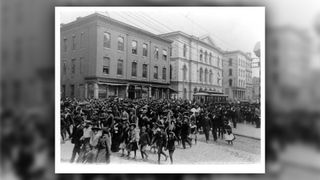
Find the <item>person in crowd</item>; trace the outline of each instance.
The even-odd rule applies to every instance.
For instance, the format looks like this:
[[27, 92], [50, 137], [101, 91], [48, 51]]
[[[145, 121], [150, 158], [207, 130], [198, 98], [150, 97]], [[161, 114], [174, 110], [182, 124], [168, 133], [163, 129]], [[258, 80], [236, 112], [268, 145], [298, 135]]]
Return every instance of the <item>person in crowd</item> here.
[[188, 121], [188, 117], [186, 116], [185, 115], [184, 120], [181, 126], [181, 139], [183, 148], [186, 149], [186, 147], [185, 143], [187, 142], [189, 145], [191, 149], [192, 145], [189, 138], [190, 130], [190, 126]]
[[102, 136], [99, 138], [97, 146], [98, 151], [97, 154], [96, 162], [99, 163], [104, 163], [109, 164], [110, 162], [110, 156], [111, 152], [110, 151], [111, 139], [111, 135], [109, 131], [109, 128], [103, 127], [102, 130]]
[[141, 156], [143, 160], [147, 160], [148, 158], [148, 154], [146, 153], [146, 149], [147, 145], [150, 145], [151, 144], [149, 135], [146, 131], [146, 127], [144, 126], [143, 125], [141, 130], [140, 137], [140, 141], [139, 139], [140, 148]]
[[131, 123], [130, 125], [130, 129], [128, 133], [128, 137], [127, 152], [128, 152], [127, 156], [129, 159], [131, 151], [135, 152], [134, 153], [134, 159], [136, 159], [136, 152], [138, 148], [138, 139], [136, 127], [137, 127], [135, 123]]
[[169, 151], [170, 163], [173, 164], [173, 154], [175, 150], [175, 143], [177, 139], [174, 132], [172, 131], [170, 131], [168, 136], [168, 140], [167, 147], [168, 151]]
[[165, 161], [166, 161], [168, 157], [163, 151], [164, 149], [167, 145], [167, 135], [164, 130], [164, 126], [161, 124], [157, 124], [157, 131], [153, 140], [154, 142], [151, 144], [155, 143], [157, 148], [158, 158], [158, 164], [160, 164], [161, 155], [163, 155], [165, 157]]

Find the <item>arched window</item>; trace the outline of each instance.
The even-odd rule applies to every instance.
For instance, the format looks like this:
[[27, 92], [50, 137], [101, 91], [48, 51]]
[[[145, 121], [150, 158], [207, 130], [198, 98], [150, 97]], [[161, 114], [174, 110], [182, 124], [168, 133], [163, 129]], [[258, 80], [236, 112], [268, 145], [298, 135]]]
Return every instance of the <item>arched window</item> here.
[[204, 81], [203, 80], [203, 70], [204, 69], [200, 68], [200, 82]]
[[205, 69], [205, 83], [209, 82], [208, 81], [208, 71], [209, 70]]
[[202, 61], [203, 56], [203, 52], [201, 48], [200, 53], [200, 61]]
[[218, 55], [217, 66], [220, 67], [220, 57]]
[[210, 51], [209, 58], [209, 63], [212, 64], [212, 53]]
[[187, 80], [187, 67], [185, 64], [183, 67], [183, 79], [184, 81]]
[[184, 44], [183, 49], [183, 57], [186, 57], [187, 51], [187, 46], [188, 45]]
[[229, 76], [232, 76], [232, 69], [229, 69]]
[[209, 83], [212, 84], [213, 75], [212, 70], [210, 70], [209, 75]]
[[198, 92], [197, 91], [197, 87], [194, 88], [194, 93]]
[[229, 66], [232, 66], [232, 58], [230, 58], [229, 61]]
[[229, 86], [232, 86], [232, 79], [229, 79]]
[[207, 63], [207, 54], [208, 56], [207, 51], [205, 51], [205, 56], [204, 54], [205, 58], [205, 62]]

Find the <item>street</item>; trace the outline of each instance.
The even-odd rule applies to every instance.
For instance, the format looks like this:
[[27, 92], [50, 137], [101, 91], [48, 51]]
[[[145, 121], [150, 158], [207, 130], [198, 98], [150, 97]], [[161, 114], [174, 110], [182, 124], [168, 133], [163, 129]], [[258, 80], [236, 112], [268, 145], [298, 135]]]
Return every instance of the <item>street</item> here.
[[[236, 140], [235, 140], [233, 145], [228, 145], [225, 141], [220, 139], [219, 138], [217, 142], [213, 142], [211, 135], [209, 143], [205, 143], [205, 138], [203, 134], [198, 136], [198, 143], [194, 145], [194, 140], [191, 148], [187, 145], [187, 149], [182, 149], [182, 145], [177, 145], [173, 156], [174, 164], [210, 164], [212, 163], [217, 164], [252, 163], [256, 163], [260, 161], [260, 140], [257, 140], [245, 137], [240, 136], [236, 136]], [[123, 164], [145, 163], [157, 164], [157, 154], [152, 152], [148, 151], [149, 157], [147, 161], [142, 161], [140, 152], [138, 149], [136, 159], [133, 159], [133, 152], [131, 152], [130, 158], [124, 157], [120, 157], [121, 154], [120, 151], [116, 153], [112, 153], [110, 158], [111, 160], [111, 164]], [[64, 144], [61, 144], [61, 158], [62, 162], [68, 162], [71, 157], [73, 145], [67, 140]], [[170, 160], [165, 161], [165, 157], [161, 156], [161, 164], [170, 164]], [[168, 155], [168, 150], [164, 152]]]

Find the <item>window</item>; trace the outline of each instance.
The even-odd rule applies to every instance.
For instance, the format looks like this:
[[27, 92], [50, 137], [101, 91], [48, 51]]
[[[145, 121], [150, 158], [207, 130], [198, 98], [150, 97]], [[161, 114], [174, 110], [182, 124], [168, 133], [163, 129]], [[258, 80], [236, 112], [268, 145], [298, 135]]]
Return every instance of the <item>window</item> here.
[[64, 50], [65, 53], [67, 50], [67, 38], [64, 38], [63, 42], [64, 46], [63, 44]]
[[220, 57], [218, 56], [217, 66], [220, 67]]
[[209, 57], [209, 63], [212, 64], [212, 54], [210, 52]]
[[154, 56], [155, 59], [158, 59], [159, 57], [159, 51], [158, 47], [155, 47]]
[[211, 70], [210, 71], [209, 76], [209, 80], [210, 84], [212, 84], [213, 74]]
[[202, 48], [200, 51], [200, 61], [202, 61], [203, 53]]
[[136, 78], [137, 74], [137, 63], [136, 62], [132, 62], [132, 76], [135, 76]]
[[80, 39], [80, 47], [82, 48], [83, 47], [84, 39], [84, 32], [81, 32]]
[[230, 58], [229, 61], [229, 66], [232, 66], [232, 58]]
[[156, 66], [154, 66], [154, 79], [158, 79], [158, 67]]
[[66, 86], [64, 85], [62, 85], [62, 89], [61, 96], [63, 98], [65, 98]]
[[232, 86], [232, 79], [229, 79], [229, 86]]
[[143, 64], [143, 68], [142, 77], [147, 78], [148, 69], [148, 65], [147, 64]]
[[76, 48], [76, 44], [75, 40], [76, 36], [74, 34], [72, 37], [72, 50], [75, 50]]
[[143, 56], [148, 56], [148, 49], [147, 51], [148, 45], [144, 43], [143, 46]]
[[185, 81], [187, 78], [187, 66], [185, 64], [183, 67], [183, 80]]
[[183, 49], [183, 57], [186, 57], [187, 51], [187, 46], [188, 45], [184, 44]]
[[172, 57], [172, 47], [170, 47], [170, 57]]
[[66, 74], [67, 70], [67, 64], [65, 60], [63, 63], [63, 74]]
[[183, 98], [186, 99], [187, 97], [187, 90], [188, 89], [184, 88], [183, 93]]
[[103, 60], [103, 73], [105, 74], [109, 74], [110, 72], [109, 73], [110, 69], [110, 58], [108, 57], [104, 57]]
[[75, 62], [77, 60], [73, 59], [72, 58], [71, 64], [72, 62], [71, 71], [73, 75], [75, 72], [75, 65], [76, 67]]
[[209, 82], [208, 81], [208, 71], [209, 70], [205, 69], [205, 83]]
[[122, 75], [123, 73], [123, 60], [122, 59], [118, 59], [117, 68], [117, 73], [118, 75]]
[[83, 57], [80, 57], [79, 62], [79, 73], [82, 74], [82, 69]]
[[167, 50], [163, 49], [163, 53], [162, 51], [163, 55], [163, 60], [167, 60]]
[[132, 41], [132, 54], [137, 54], [137, 41]]
[[232, 76], [232, 69], [229, 69], [229, 76]]
[[205, 53], [205, 61], [207, 64], [207, 55], [208, 55], [206, 50]]
[[110, 33], [104, 32], [104, 34], [103, 47], [108, 48], [112, 47], [111, 46], [111, 37]]
[[165, 66], [162, 70], [162, 79], [165, 80], [166, 80], [166, 70]]
[[124, 38], [121, 36], [119, 36], [118, 39], [118, 50], [123, 51], [124, 51]]
[[70, 85], [70, 91], [71, 89], [70, 94], [71, 98], [74, 98], [75, 92], [75, 86], [74, 85]]
[[204, 69], [200, 68], [200, 82], [204, 81], [203, 80], [203, 70]]

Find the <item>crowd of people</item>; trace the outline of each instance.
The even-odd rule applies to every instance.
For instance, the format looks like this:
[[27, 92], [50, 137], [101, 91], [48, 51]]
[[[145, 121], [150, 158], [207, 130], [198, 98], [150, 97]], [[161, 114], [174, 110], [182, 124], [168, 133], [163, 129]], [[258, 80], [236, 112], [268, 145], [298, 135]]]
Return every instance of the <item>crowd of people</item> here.
[[[158, 100], [137, 100], [121, 99], [117, 98], [113, 99], [93, 99], [82, 101], [68, 98], [61, 101], [61, 133], [62, 143], [69, 139], [74, 145], [70, 162], [87, 163], [110, 163], [110, 156], [112, 152], [120, 152], [122, 156], [137, 158], [137, 151], [140, 151], [142, 160], [147, 160], [150, 150], [158, 154], [158, 164], [162, 155], [166, 161], [170, 157], [170, 162], [173, 163], [173, 156], [176, 146], [180, 145], [185, 149], [189, 145], [191, 149], [193, 144], [197, 144], [198, 134], [202, 132], [205, 136], [206, 143], [210, 140], [210, 132], [215, 142], [219, 138], [224, 139], [228, 144], [232, 145], [235, 138], [232, 132], [232, 127], [236, 128], [238, 122], [246, 121], [255, 124], [258, 129], [260, 125], [259, 113], [259, 105], [249, 104], [227, 103], [210, 103], [200, 104], [185, 100], [170, 100], [166, 99]], [[169, 154], [165, 154], [167, 150]]]

